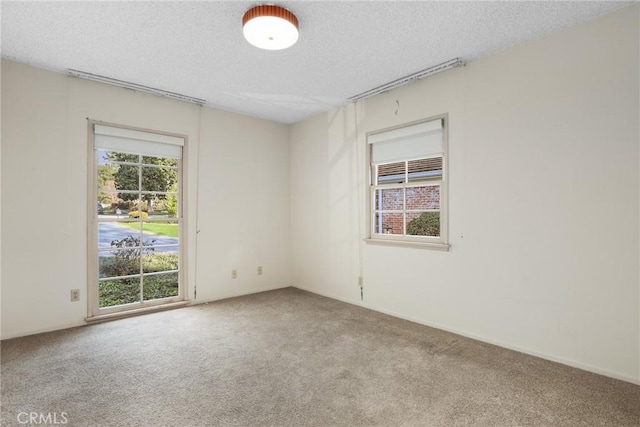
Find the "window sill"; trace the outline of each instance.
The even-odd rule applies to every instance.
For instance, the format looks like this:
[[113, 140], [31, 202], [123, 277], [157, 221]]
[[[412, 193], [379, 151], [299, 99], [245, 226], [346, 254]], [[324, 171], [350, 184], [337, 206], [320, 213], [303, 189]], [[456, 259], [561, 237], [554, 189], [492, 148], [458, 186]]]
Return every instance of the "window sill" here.
[[412, 248], [426, 249], [444, 251], [449, 251], [450, 244], [441, 243], [421, 242], [401, 240], [379, 239], [368, 238], [363, 240], [368, 244], [388, 246], [394, 246]]
[[96, 323], [130, 317], [138, 315], [184, 307], [189, 305], [190, 301], [180, 301], [152, 306], [136, 309], [97, 315], [85, 318], [85, 321], [89, 323]]

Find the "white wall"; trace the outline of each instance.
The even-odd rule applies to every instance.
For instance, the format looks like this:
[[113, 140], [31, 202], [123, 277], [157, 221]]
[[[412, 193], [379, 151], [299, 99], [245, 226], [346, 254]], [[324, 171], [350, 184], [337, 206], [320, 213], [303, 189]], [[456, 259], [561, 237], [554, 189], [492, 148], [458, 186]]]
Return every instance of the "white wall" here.
[[[253, 119], [219, 110], [203, 109], [200, 152], [199, 223], [197, 267], [197, 299], [211, 300], [230, 297], [290, 285], [289, 249], [290, 245], [289, 208], [289, 151], [287, 126], [263, 120]], [[232, 281], [231, 274], [233, 269], [238, 269], [238, 277]], [[263, 275], [257, 275], [257, 266], [263, 266]]]
[[[351, 105], [291, 126], [291, 184], [292, 258], [294, 285], [301, 288], [625, 380], [640, 383], [639, 187], [639, 8], [637, 4], [588, 23], [531, 42], [373, 98]], [[450, 252], [363, 244], [366, 194], [365, 133], [436, 115], [449, 113]], [[357, 276], [364, 275], [364, 303], [360, 299]], [[401, 104], [396, 116], [396, 99]]]
[[[84, 324], [86, 314], [87, 188], [87, 118], [187, 135], [187, 200], [188, 294], [193, 301], [196, 279], [198, 293], [196, 302], [290, 285], [289, 254], [288, 144], [286, 127], [256, 119], [82, 80], [4, 60], [2, 64], [2, 275], [2, 339]], [[269, 202], [252, 207], [247, 202], [258, 190]], [[70, 303], [69, 292], [73, 288], [81, 288], [81, 302]], [[240, 277], [232, 282], [230, 272], [232, 268], [240, 269]], [[263, 243], [267, 238], [278, 242], [266, 251]], [[258, 277], [254, 267], [263, 264], [265, 275]], [[271, 223], [269, 227], [257, 227], [264, 218]], [[262, 177], [251, 176], [250, 170], [261, 170]], [[229, 250], [233, 255], [223, 259], [218, 257]], [[259, 146], [250, 145], [248, 141], [260, 141]], [[197, 227], [202, 233], [196, 238]]]

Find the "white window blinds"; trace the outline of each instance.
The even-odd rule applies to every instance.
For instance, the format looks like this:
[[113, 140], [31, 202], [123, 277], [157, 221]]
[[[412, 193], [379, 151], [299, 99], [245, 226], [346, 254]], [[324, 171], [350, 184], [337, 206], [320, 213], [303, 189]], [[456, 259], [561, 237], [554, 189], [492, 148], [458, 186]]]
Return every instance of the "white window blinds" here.
[[184, 139], [179, 137], [171, 136], [148, 132], [119, 128], [96, 124], [94, 127], [94, 144], [96, 148], [112, 151], [149, 156], [171, 158], [178, 159], [182, 159], [182, 149], [184, 145]]
[[427, 122], [375, 134], [369, 136], [368, 141], [372, 146], [372, 163], [376, 164], [389, 163], [403, 160], [424, 158], [442, 155], [443, 151], [443, 123], [442, 119], [438, 119]]

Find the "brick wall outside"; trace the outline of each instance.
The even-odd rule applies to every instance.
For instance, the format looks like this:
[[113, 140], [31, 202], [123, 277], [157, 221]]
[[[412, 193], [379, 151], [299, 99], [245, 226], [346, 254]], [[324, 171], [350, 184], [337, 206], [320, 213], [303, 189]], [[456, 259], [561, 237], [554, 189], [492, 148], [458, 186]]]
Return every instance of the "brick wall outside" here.
[[[440, 190], [439, 186], [433, 186], [415, 187], [406, 188], [406, 206], [407, 210], [416, 210], [423, 211], [440, 208]], [[383, 233], [403, 235], [404, 231], [404, 226], [402, 213], [378, 213], [376, 216], [376, 230], [378, 230], [378, 225], [381, 218], [382, 224]], [[376, 208], [384, 210], [402, 210], [403, 204], [403, 189], [387, 189], [383, 190], [381, 200], [376, 200]], [[414, 218], [419, 217], [422, 212], [407, 213], [407, 221], [409, 222]]]

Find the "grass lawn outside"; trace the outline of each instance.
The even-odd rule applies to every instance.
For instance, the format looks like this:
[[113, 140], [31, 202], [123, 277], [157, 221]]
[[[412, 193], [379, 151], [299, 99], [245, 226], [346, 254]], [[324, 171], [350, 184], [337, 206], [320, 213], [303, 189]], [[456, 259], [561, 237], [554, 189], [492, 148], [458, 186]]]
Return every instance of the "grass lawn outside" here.
[[[178, 224], [166, 223], [151, 223], [143, 222], [143, 232], [151, 234], [177, 238], [179, 229], [178, 228]], [[128, 227], [135, 230], [139, 230], [139, 222], [124, 222], [120, 224]]]

